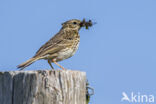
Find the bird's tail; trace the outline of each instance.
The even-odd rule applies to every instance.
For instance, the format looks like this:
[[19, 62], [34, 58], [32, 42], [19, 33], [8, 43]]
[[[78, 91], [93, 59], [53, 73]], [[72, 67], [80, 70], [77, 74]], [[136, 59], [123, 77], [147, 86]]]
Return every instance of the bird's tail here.
[[38, 58], [32, 58], [23, 63], [17, 66], [18, 69], [19, 67], [21, 71], [22, 70], [26, 67], [30, 65], [34, 62], [40, 59]]

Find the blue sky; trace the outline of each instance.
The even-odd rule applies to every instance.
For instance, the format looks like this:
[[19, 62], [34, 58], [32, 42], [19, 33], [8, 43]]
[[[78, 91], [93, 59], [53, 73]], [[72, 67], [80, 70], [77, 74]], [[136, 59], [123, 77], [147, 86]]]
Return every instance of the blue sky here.
[[[87, 18], [98, 23], [88, 30], [81, 29], [80, 34], [81, 37], [79, 50], [77, 52], [72, 58], [59, 62], [66, 68], [84, 71], [87, 73], [87, 77], [91, 85], [95, 90], [95, 94], [91, 100], [91, 104], [130, 104], [126, 102], [121, 102], [122, 92], [129, 94], [132, 92], [144, 94], [152, 94], [156, 96], [156, 85], [155, 81], [156, 77], [156, 38], [156, 0], [80, 0], [76, 1], [70, 0], [33, 0], [28, 0], [24, 1], [20, 0], [1, 0], [0, 3], [0, 64], [0, 70], [17, 70], [16, 66], [21, 63], [32, 57], [38, 49], [56, 33], [59, 31], [63, 22], [70, 19], [80, 19]], [[35, 63], [25, 70], [47, 69], [50, 68], [46, 61], [42, 60]]]

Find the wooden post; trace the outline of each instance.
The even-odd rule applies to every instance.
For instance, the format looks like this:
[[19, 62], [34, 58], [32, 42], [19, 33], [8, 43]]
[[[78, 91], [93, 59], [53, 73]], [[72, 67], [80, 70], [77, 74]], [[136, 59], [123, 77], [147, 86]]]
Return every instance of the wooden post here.
[[0, 72], [0, 104], [86, 104], [86, 76], [85, 72], [66, 70], [58, 70], [54, 71], [48, 70], [40, 70], [36, 71], [14, 71], [4, 72]]

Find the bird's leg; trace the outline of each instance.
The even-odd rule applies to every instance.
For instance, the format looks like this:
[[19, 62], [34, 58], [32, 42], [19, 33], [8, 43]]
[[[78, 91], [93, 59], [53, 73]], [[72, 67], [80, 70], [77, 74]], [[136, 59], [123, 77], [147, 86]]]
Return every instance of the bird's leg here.
[[48, 62], [50, 66], [52, 69], [53, 71], [54, 69], [54, 67], [52, 65], [50, 60], [48, 60]]
[[53, 59], [52, 62], [54, 63], [62, 69], [65, 70], [67, 70], [59, 64], [57, 63], [55, 59]]

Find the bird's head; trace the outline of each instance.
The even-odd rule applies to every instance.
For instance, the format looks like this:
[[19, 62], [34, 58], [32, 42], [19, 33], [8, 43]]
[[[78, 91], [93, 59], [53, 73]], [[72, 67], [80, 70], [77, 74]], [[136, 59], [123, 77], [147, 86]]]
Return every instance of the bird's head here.
[[62, 24], [62, 28], [65, 29], [78, 30], [81, 28], [81, 24], [80, 26], [81, 22], [81, 21], [76, 19], [72, 19], [72, 20], [67, 21]]
[[96, 23], [92, 23], [92, 21], [91, 20], [87, 21], [86, 22], [84, 18], [82, 21], [76, 19], [72, 19], [72, 20], [67, 21], [62, 24], [62, 29], [67, 29], [74, 30], [78, 30], [76, 31], [80, 30], [81, 27], [85, 27], [87, 30], [89, 26], [90, 28], [93, 24], [97, 24]]

